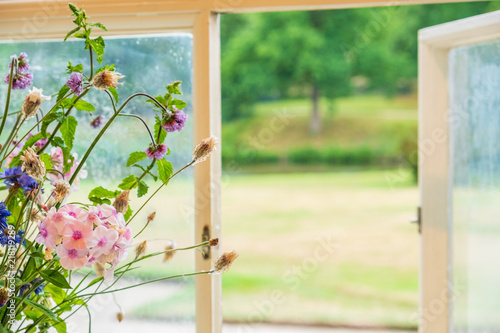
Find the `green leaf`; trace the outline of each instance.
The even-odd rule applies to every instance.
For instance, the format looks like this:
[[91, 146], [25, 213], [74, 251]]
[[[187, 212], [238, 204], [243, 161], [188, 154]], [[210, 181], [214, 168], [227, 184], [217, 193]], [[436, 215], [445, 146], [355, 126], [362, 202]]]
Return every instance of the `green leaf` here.
[[76, 130], [76, 128], [78, 124], [77, 120], [72, 116], [68, 116], [64, 122], [62, 124], [60, 128], [61, 133], [64, 141], [70, 151], [73, 147], [73, 143]]
[[40, 154], [40, 159], [45, 165], [46, 169], [53, 169], [53, 167], [50, 155], [46, 153], [45, 153], [41, 155]]
[[24, 147], [31, 147], [39, 140], [44, 138], [44, 135], [41, 133], [37, 133], [29, 138], [26, 142], [23, 148], [23, 150], [25, 150]]
[[187, 105], [187, 103], [181, 100], [177, 99], [173, 99], [171, 103], [170, 102], [170, 106], [176, 106], [176, 108], [180, 110], [185, 108]]
[[164, 159], [160, 159], [162, 160], [157, 160], [157, 167], [160, 180], [165, 183], [173, 173], [173, 168], [171, 163]]
[[68, 3], [68, 5], [70, 9], [73, 13], [76, 16], [80, 15], [80, 11], [77, 6], [71, 3]]
[[59, 91], [58, 94], [57, 98], [57, 102], [59, 102], [66, 94], [70, 89], [67, 85], [63, 85]]
[[125, 221], [128, 221], [132, 215], [133, 212], [130, 206], [130, 204], [127, 209], [126, 214], [124, 216]]
[[78, 100], [75, 104], [75, 108], [80, 111], [96, 111], [95, 107], [90, 103], [83, 100]]
[[45, 306], [39, 303], [33, 301], [29, 299], [26, 298], [22, 301], [29, 305], [38, 309], [42, 312], [49, 317], [53, 319], [57, 319], [56, 315], [48, 308]]
[[52, 284], [48, 284], [48, 285], [44, 287], [44, 291], [50, 293], [56, 304], [59, 304], [63, 302], [67, 294], [66, 294], [65, 290], [59, 287]]
[[87, 23], [91, 26], [97, 27], [105, 31], [107, 31], [107, 28], [102, 24], [98, 22], [89, 22]]
[[137, 193], [138, 197], [141, 197], [145, 195], [148, 191], [149, 187], [145, 182], [141, 180], [138, 184], [138, 191]]
[[181, 81], [175, 81], [173, 82], [167, 86], [166, 87], [167, 91], [171, 94], [178, 94], [178, 95], [182, 94], [181, 90], [180, 89]]
[[127, 164], [126, 166], [128, 167], [146, 158], [147, 156], [146, 152], [140, 151], [139, 152], [135, 152], [131, 153], [127, 162]]
[[117, 91], [116, 88], [112, 87], [110, 88], [108, 88], [108, 90], [113, 96], [116, 104], [118, 104], [119, 100], [119, 96]]
[[42, 135], [45, 136], [47, 135], [47, 129], [50, 124], [54, 121], [56, 120], [59, 122], [63, 122], [65, 118], [65, 116], [63, 112], [51, 112], [53, 113], [49, 113], [45, 118], [42, 123], [41, 130]]
[[122, 180], [122, 182], [118, 187], [123, 190], [135, 188], [137, 185], [137, 177], [133, 175], [130, 175], [128, 176]]
[[95, 203], [100, 204], [111, 204], [111, 200], [107, 199], [108, 198], [114, 198], [121, 192], [119, 191], [111, 191], [106, 189], [101, 186], [99, 186], [90, 191], [89, 195], [88, 196], [89, 200]]
[[94, 39], [90, 39], [89, 42], [92, 47], [93, 50], [97, 56], [97, 62], [101, 64], [103, 59], [104, 53], [105, 44], [104, 39], [100, 36]]
[[83, 71], [83, 65], [81, 64], [76, 65], [78, 66], [72, 66], [72, 63], [70, 62], [68, 62], [67, 71], [65, 71], [69, 74], [70, 74], [74, 72], [82, 73]]
[[142, 166], [138, 164], [134, 164], [133, 167], [136, 167], [140, 169], [147, 174], [149, 174], [154, 180], [156, 182], [158, 178], [157, 176], [153, 174], [145, 168]]
[[57, 330], [58, 333], [67, 333], [67, 329], [66, 322], [64, 320], [60, 320], [55, 324], [51, 325]]
[[61, 288], [67, 289], [71, 289], [72, 288], [66, 280], [63, 275], [56, 270], [52, 269], [47, 269], [39, 272], [42, 277], [47, 281]]
[[68, 32], [63, 41], [66, 41], [69, 37], [81, 29], [80, 28], [79, 26], [73, 29], [69, 32]]

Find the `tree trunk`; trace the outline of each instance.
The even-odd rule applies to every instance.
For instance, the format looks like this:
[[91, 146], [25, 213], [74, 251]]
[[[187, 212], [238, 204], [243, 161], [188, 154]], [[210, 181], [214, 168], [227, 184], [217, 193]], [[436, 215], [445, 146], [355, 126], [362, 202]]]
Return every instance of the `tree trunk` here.
[[313, 86], [312, 93], [312, 98], [313, 106], [310, 125], [310, 133], [313, 135], [317, 135], [321, 130], [321, 119], [319, 107], [319, 89], [315, 86]]

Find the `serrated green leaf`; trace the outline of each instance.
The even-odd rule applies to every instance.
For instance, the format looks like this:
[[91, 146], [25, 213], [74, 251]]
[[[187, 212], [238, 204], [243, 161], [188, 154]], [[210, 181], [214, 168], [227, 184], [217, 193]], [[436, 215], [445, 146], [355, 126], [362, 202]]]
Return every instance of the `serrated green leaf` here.
[[53, 167], [50, 155], [46, 153], [39, 155], [41, 161], [43, 162], [47, 170], [48, 169], [52, 169]]
[[78, 16], [80, 13], [80, 11], [77, 6], [71, 3], [68, 3], [68, 5], [70, 9], [73, 13], [73, 14]]
[[137, 185], [137, 177], [133, 175], [130, 175], [128, 176], [122, 180], [122, 182], [118, 187], [123, 190], [131, 189], [136, 187]]
[[119, 95], [116, 88], [112, 87], [110, 88], [108, 88], [108, 90], [112, 95], [114, 98], [116, 104], [118, 104], [119, 100]]
[[56, 270], [52, 269], [47, 269], [39, 272], [40, 274], [46, 281], [51, 283], [58, 287], [66, 289], [70, 289], [72, 288], [66, 280], [63, 275]]
[[62, 86], [58, 93], [57, 100], [58, 103], [66, 94], [70, 89], [67, 85], [63, 85], [65, 86]]
[[68, 32], [63, 41], [66, 41], [69, 37], [75, 33], [80, 30], [80, 27], [77, 27], [73, 29], [69, 32]]
[[95, 107], [90, 103], [80, 99], [75, 104], [75, 108], [80, 111], [88, 111], [93, 112], [91, 111], [96, 111]]
[[173, 168], [171, 163], [164, 159], [159, 159], [161, 160], [157, 160], [157, 167], [160, 180], [165, 183], [173, 173]]
[[61, 134], [65, 143], [69, 150], [73, 149], [73, 145], [74, 137], [76, 132], [76, 128], [78, 124], [77, 120], [72, 116], [68, 116], [62, 124], [60, 128]]
[[146, 152], [140, 151], [139, 152], [135, 152], [131, 153], [127, 162], [126, 166], [128, 167], [146, 158], [147, 156]]
[[65, 117], [64, 113], [62, 112], [52, 112], [46, 116], [42, 123], [41, 130], [42, 135], [45, 136], [47, 135], [47, 129], [50, 124], [54, 121], [57, 120], [60, 122], [64, 121]]
[[74, 73], [72, 72], [76, 72], [80, 73], [83, 72], [83, 65], [81, 64], [79, 64], [75, 66], [73, 66], [71, 62], [68, 62], [67, 71], [65, 71], [69, 74]]
[[176, 94], [181, 95], [182, 93], [180, 89], [181, 81], [175, 81], [173, 82], [167, 86], [166, 87], [167, 91], [171, 94]]
[[170, 103], [169, 105], [171, 106], [175, 106], [176, 108], [180, 110], [185, 108], [187, 105], [187, 103], [181, 100], [177, 99], [173, 99]]
[[107, 31], [107, 28], [102, 24], [98, 22], [89, 22], [88, 24], [91, 26], [97, 27], [105, 31]]
[[97, 56], [97, 62], [101, 64], [103, 59], [104, 53], [105, 43], [103, 38], [102, 37], [98, 37], [94, 39], [90, 39], [89, 42], [92, 47], [93, 50]]
[[131, 208], [129, 204], [125, 215], [124, 216], [125, 221], [128, 221], [132, 215], [133, 213], [132, 209]]
[[97, 204], [111, 204], [111, 200], [107, 199], [110, 198], [114, 198], [121, 192], [119, 191], [111, 191], [106, 189], [101, 186], [99, 186], [90, 191], [89, 195], [88, 196], [89, 200]]
[[149, 187], [145, 182], [141, 180], [138, 184], [138, 191], [137, 193], [138, 197], [141, 197], [147, 194]]
[[56, 323], [52, 325], [57, 331], [59, 333], [67, 333], [67, 326], [65, 321], [61, 320]]

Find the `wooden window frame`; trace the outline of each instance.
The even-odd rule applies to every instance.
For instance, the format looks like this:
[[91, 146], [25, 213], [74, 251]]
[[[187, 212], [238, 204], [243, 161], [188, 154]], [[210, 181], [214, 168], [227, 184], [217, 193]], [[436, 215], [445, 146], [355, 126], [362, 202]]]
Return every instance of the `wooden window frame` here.
[[[436, 3], [458, 2], [466, 0], [401, 0], [391, 1], [369, 0], [166, 0], [153, 0], [146, 2], [135, 0], [79, 0], [76, 5], [84, 7], [93, 18], [106, 24], [112, 35], [140, 34], [174, 32], [189, 32], [193, 34], [193, 77], [194, 141], [198, 142], [202, 139], [211, 135], [220, 137], [221, 131], [219, 13], [232, 13], [299, 10], [312, 10]], [[68, 19], [67, 1], [57, 0], [0, 0], [0, 41], [38, 40], [59, 38], [72, 28]], [[221, 160], [220, 150], [209, 161], [195, 166], [195, 239], [200, 242], [205, 225], [209, 227], [212, 237], [220, 237], [221, 206], [220, 202], [221, 180]], [[219, 333], [222, 329], [221, 290], [221, 277], [216, 275], [200, 276], [195, 277], [196, 299], [196, 325], [198, 333]], [[210, 269], [211, 261], [219, 255], [217, 248], [212, 254], [211, 260], [204, 260], [197, 253], [195, 264], [197, 269]]]
[[423, 29], [419, 31], [419, 155], [420, 161], [419, 180], [421, 207], [422, 234], [420, 279], [421, 283], [420, 318], [420, 331], [427, 333], [453, 332], [452, 321], [452, 305], [458, 291], [453, 289], [452, 252], [452, 222], [450, 210], [452, 204], [451, 195], [449, 121], [457, 115], [450, 114], [448, 77], [449, 59], [449, 51], [457, 47], [500, 39], [500, 11], [497, 11]]

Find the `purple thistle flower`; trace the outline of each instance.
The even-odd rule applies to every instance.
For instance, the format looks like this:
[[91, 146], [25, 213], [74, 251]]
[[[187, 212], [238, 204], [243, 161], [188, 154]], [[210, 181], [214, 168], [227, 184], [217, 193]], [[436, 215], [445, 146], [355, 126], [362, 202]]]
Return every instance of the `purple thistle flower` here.
[[[22, 52], [20, 56], [14, 55], [11, 56], [11, 60], [18, 59], [15, 63], [15, 67], [13, 76], [12, 89], [19, 90], [25, 89], [33, 84], [32, 82], [33, 78], [33, 74], [27, 71], [29, 68], [29, 63], [28, 57], [26, 53]], [[3, 79], [5, 83], [9, 84], [10, 80], [10, 74]], [[11, 63], [9, 63], [9, 68], [11, 68]]]
[[98, 115], [97, 117], [92, 120], [90, 124], [92, 128], [99, 128], [101, 126], [104, 117], [102, 115]]
[[181, 131], [183, 128], [188, 118], [188, 115], [186, 114], [181, 110], [178, 110], [174, 105], [172, 113], [165, 118], [164, 123], [162, 126], [167, 132]]
[[82, 91], [83, 90], [82, 83], [82, 74], [80, 73], [73, 73], [70, 77], [70, 78], [66, 83], [66, 85], [76, 94], [74, 95], [79, 95]]
[[[33, 77], [32, 73], [27, 72], [27, 73], [16, 74], [15, 73], [13, 78], [12, 89], [17, 90], [21, 90], [25, 89], [33, 84], [32, 79], [33, 81]], [[8, 76], [5, 76], [4, 81], [8, 85], [10, 80], [10, 75], [6, 75]]]
[[153, 159], [162, 159], [166, 153], [167, 151], [167, 146], [163, 144], [159, 144], [161, 145], [150, 145], [145, 151], [147, 155], [148, 158]]

